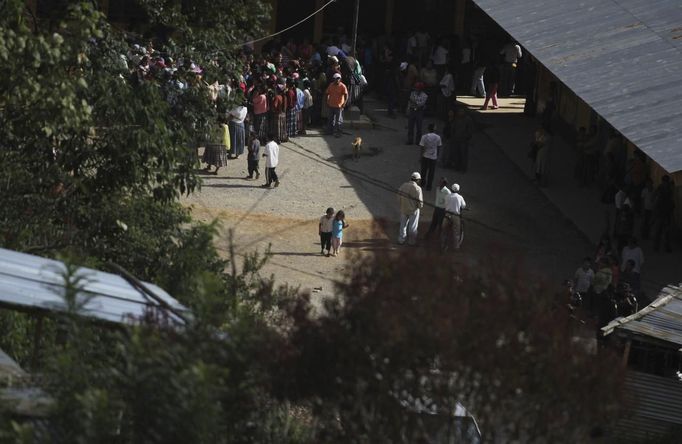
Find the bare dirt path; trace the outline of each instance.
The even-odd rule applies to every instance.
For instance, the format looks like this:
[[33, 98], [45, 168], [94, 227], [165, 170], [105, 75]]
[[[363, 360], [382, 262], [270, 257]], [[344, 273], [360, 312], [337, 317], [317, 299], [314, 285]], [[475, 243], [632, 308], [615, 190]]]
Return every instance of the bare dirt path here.
[[[217, 243], [222, 250], [228, 248], [228, 231], [233, 229], [236, 252], [263, 251], [271, 244], [272, 257], [263, 273], [274, 274], [278, 282], [310, 290], [321, 296], [333, 294], [333, 282], [341, 278], [353, 252], [376, 252], [384, 254], [396, 249], [395, 241], [398, 215], [395, 191], [419, 166], [419, 147], [405, 145], [405, 118], [388, 119], [380, 102], [368, 101], [367, 106], [380, 124], [376, 129], [355, 131], [347, 127], [344, 136], [338, 139], [327, 137], [314, 132], [281, 145], [278, 172], [282, 181], [279, 188], [267, 190], [260, 188], [262, 181], [246, 181], [246, 158], [234, 160], [216, 176], [205, 175], [202, 190], [183, 200], [193, 209], [194, 218], [207, 221], [218, 219], [223, 227]], [[492, 256], [506, 255], [511, 261], [524, 263], [531, 274], [556, 283], [572, 274], [584, 255], [592, 253], [590, 244], [574, 227], [482, 131], [474, 135], [470, 156], [470, 171], [464, 174], [438, 168], [436, 176], [459, 182], [467, 202], [471, 207], [464, 248], [460, 255], [474, 262]], [[321, 257], [317, 227], [319, 218], [328, 206], [345, 210], [350, 227], [344, 234], [345, 252], [340, 258]], [[350, 160], [351, 142], [357, 134], [363, 137], [364, 147], [361, 159], [357, 162]], [[426, 208], [419, 231], [424, 234], [430, 220], [431, 208]], [[523, 108], [511, 98], [503, 109], [508, 112]], [[435, 192], [425, 192], [426, 203], [433, 203]], [[509, 140], [524, 150], [527, 141]]]

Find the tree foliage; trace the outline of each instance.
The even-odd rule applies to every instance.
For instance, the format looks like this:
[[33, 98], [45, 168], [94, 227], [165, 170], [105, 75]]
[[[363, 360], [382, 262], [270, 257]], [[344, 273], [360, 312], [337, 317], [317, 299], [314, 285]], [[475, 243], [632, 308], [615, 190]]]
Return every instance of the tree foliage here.
[[356, 260], [346, 284], [340, 285], [340, 298], [327, 303], [325, 316], [311, 317], [309, 306], [302, 302], [296, 305], [289, 366], [283, 367], [291, 370], [279, 384], [283, 394], [313, 404], [328, 442], [408, 443], [434, 436], [439, 426], [426, 427], [427, 417], [440, 415], [440, 428], [446, 430], [459, 403], [477, 418], [485, 442], [585, 442], [593, 431], [607, 426], [616, 417], [623, 371], [617, 359], [608, 352], [595, 354], [573, 339], [579, 332], [560, 299], [511, 263], [490, 259], [485, 267], [473, 269], [459, 262], [412, 251], [399, 257], [379, 256]]

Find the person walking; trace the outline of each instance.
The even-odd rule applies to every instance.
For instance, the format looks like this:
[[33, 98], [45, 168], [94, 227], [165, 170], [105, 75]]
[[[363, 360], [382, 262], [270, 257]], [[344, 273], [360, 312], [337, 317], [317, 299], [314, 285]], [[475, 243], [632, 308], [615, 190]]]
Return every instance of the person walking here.
[[280, 183], [276, 171], [279, 161], [279, 147], [275, 140], [275, 135], [272, 134], [268, 136], [269, 141], [264, 148], [263, 157], [266, 157], [266, 183], [261, 187], [269, 189], [274, 182], [274, 187], [278, 187]]
[[497, 93], [500, 77], [500, 71], [496, 62], [492, 62], [486, 66], [484, 73], [484, 79], [486, 94], [484, 103], [481, 109], [483, 110], [487, 110], [489, 101], [492, 101], [492, 109], [498, 109]]
[[427, 94], [423, 92], [424, 83], [420, 82], [416, 82], [414, 88], [409, 97], [406, 112], [408, 119], [408, 124], [407, 145], [412, 145], [415, 141], [415, 128], [416, 130], [416, 141], [421, 140], [422, 134], [422, 126], [425, 108], [428, 98]]
[[459, 194], [460, 186], [456, 183], [451, 186], [452, 193], [445, 198], [445, 217], [450, 221], [449, 229], [451, 230], [450, 235], [450, 240], [453, 244], [455, 249], [459, 249], [463, 240], [463, 227], [461, 217], [462, 210], [466, 208], [466, 203], [463, 197]]
[[445, 200], [447, 196], [451, 194], [451, 192], [449, 188], [447, 179], [444, 176], [440, 181], [438, 190], [436, 192], [436, 196], [434, 206], [434, 210], [429, 228], [425, 237], [425, 239], [429, 239], [433, 232], [440, 232], [445, 214]]
[[232, 157], [236, 159], [243, 154], [245, 146], [245, 128], [244, 124], [247, 114], [247, 108], [241, 105], [230, 110], [228, 118], [229, 120], [229, 128], [231, 147], [231, 151]]
[[225, 119], [221, 115], [218, 119], [214, 127], [212, 128], [209, 141], [206, 145], [202, 161], [207, 164], [205, 171], [209, 172], [211, 166], [215, 166], [215, 170], [212, 174], [217, 175], [220, 168], [228, 165], [228, 151], [230, 148], [230, 134], [227, 123], [225, 125]]
[[341, 74], [337, 73], [333, 73], [333, 82], [327, 87], [326, 94], [326, 102], [329, 109], [329, 116], [327, 128], [327, 134], [335, 134], [335, 137], [341, 137], [341, 126], [343, 122], [343, 109], [348, 99], [348, 91], [346, 86], [341, 80]]
[[329, 207], [323, 216], [321, 216], [319, 223], [319, 232], [321, 248], [321, 254], [324, 255], [325, 253], [325, 249], [327, 250], [326, 254], [328, 258], [331, 254], [332, 244], [332, 236], [334, 217], [334, 208]]
[[400, 209], [400, 225], [398, 239], [398, 244], [403, 245], [406, 241], [411, 245], [415, 245], [417, 240], [419, 218], [420, 214], [420, 210], [423, 206], [423, 197], [422, 190], [418, 183], [422, 180], [419, 172], [413, 172], [410, 180], [401, 185], [398, 192]]
[[436, 166], [442, 144], [441, 137], [435, 133], [435, 125], [432, 123], [427, 126], [429, 132], [421, 137], [419, 144], [421, 148], [421, 175], [424, 179], [426, 184], [426, 190], [429, 191], [432, 189], [432, 184]]
[[245, 179], [249, 180], [254, 179], [254, 173], [256, 181], [260, 177], [259, 166], [260, 153], [261, 147], [259, 138], [257, 133], [254, 129], [250, 135], [250, 142], [248, 146], [247, 162], [248, 174]]
[[331, 255], [335, 257], [339, 254], [340, 248], [342, 244], [343, 236], [343, 230], [349, 226], [345, 221], [345, 214], [343, 210], [339, 210], [334, 218], [332, 226], [332, 251]]

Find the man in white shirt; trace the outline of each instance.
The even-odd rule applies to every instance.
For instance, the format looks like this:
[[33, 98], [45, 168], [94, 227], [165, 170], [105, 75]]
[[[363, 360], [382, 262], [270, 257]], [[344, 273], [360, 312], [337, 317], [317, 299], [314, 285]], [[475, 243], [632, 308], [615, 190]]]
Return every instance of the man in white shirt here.
[[446, 49], [449, 44], [448, 40], [444, 40], [435, 48], [432, 57], [432, 61], [434, 65], [441, 75], [443, 74], [445, 66], [447, 65], [448, 59], [448, 50]]
[[514, 76], [518, 61], [518, 59], [522, 57], [522, 52], [521, 48], [517, 43], [510, 41], [501, 49], [500, 54], [504, 56], [504, 63], [502, 66], [501, 74], [500, 95], [503, 96], [508, 96], [514, 93]]
[[420, 210], [423, 206], [423, 197], [422, 190], [419, 184], [421, 177], [419, 172], [412, 173], [410, 181], [403, 183], [400, 187], [398, 191], [400, 210], [400, 224], [398, 240], [398, 244], [403, 245], [407, 240], [409, 244], [415, 245], [417, 240], [417, 232], [420, 214]]
[[582, 295], [586, 297], [589, 290], [592, 284], [594, 277], [594, 272], [591, 268], [592, 261], [590, 257], [584, 258], [582, 266], [577, 269], [574, 275], [574, 290]]
[[638, 275], [641, 273], [641, 267], [644, 262], [644, 258], [642, 249], [638, 246], [636, 237], [632, 236], [628, 241], [628, 244], [623, 248], [621, 256], [621, 271], [625, 270], [628, 260], [632, 260], [634, 264], [632, 271]]
[[435, 172], [436, 165], [442, 143], [440, 136], [435, 133], [435, 126], [431, 123], [428, 127], [428, 133], [422, 136], [419, 145], [421, 148], [422, 153], [421, 160], [421, 176], [425, 179], [426, 190], [430, 191], [432, 188], [433, 177]]
[[454, 243], [455, 249], [459, 249], [463, 239], [463, 228], [461, 218], [461, 211], [466, 208], [466, 203], [463, 197], [459, 194], [460, 186], [454, 183], [451, 188], [453, 192], [445, 198], [445, 217], [450, 221], [451, 238]]
[[271, 133], [268, 137], [269, 142], [265, 146], [263, 152], [263, 157], [266, 157], [266, 184], [262, 185], [263, 188], [270, 188], [274, 181], [274, 187], [278, 187], [280, 183], [276, 172], [276, 168], [278, 165], [279, 147], [275, 140], [275, 136]]

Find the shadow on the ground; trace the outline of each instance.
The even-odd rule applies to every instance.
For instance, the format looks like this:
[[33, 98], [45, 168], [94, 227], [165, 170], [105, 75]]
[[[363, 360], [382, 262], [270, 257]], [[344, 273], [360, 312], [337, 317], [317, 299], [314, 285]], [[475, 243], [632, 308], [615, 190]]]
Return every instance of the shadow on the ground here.
[[215, 183], [205, 184], [201, 185], [204, 187], [213, 188], [224, 188], [228, 189], [233, 188], [261, 188], [260, 182], [257, 184], [245, 184], [223, 183]]

